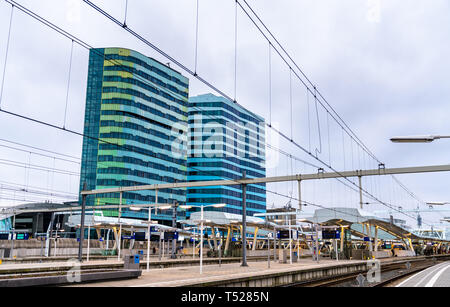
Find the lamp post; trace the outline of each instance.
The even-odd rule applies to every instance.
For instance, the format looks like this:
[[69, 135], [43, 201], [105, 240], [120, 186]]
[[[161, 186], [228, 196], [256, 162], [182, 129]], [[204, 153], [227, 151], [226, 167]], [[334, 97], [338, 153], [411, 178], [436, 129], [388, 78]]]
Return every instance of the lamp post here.
[[202, 264], [203, 260], [203, 242], [204, 222], [204, 208], [211, 207], [218, 208], [222, 208], [226, 206], [226, 204], [216, 204], [212, 205], [199, 206], [189, 205], [184, 205], [179, 207], [183, 209], [200, 208], [201, 210], [201, 214], [200, 239], [200, 274], [204, 273], [203, 272]]
[[[150, 255], [151, 235], [151, 224], [156, 224], [157, 222], [151, 220], [151, 209], [154, 208], [156, 209], [159, 208], [163, 210], [168, 209], [172, 206], [168, 205], [158, 205], [158, 190], [155, 190], [155, 204], [152, 204], [148, 205], [148, 216], [147, 225], [148, 223], [147, 232], [147, 256], [146, 263], [147, 269], [146, 267], [147, 272], [149, 271], [150, 263]], [[136, 211], [140, 211], [142, 207], [130, 207], [130, 210]], [[161, 240], [161, 235], [160, 238]]]
[[289, 217], [289, 244], [290, 260], [290, 264], [292, 264], [293, 263], [292, 258], [292, 237], [291, 224], [291, 220]]
[[14, 212], [13, 219], [12, 231], [11, 244], [11, 249], [10, 256], [11, 260], [13, 258], [14, 248], [15, 232], [15, 226], [16, 216], [16, 212]]
[[272, 233], [270, 231], [267, 236], [267, 240], [268, 248], [267, 253], [268, 251], [268, 269], [270, 269], [270, 238], [272, 237]]
[[118, 243], [118, 261], [120, 261], [121, 251], [122, 238], [121, 240], [122, 233], [122, 227], [121, 218], [122, 200], [123, 194], [124, 193], [120, 192], [119, 199], [119, 205], [118, 220], [119, 226]]
[[[148, 230], [147, 247], [147, 273], [149, 270], [150, 250], [151, 238], [151, 206], [149, 206], [148, 211]], [[156, 191], [156, 200], [157, 198], [157, 189]]]
[[[178, 204], [176, 201], [173, 203], [172, 210], [172, 226], [174, 229], [177, 228], [176, 222], [177, 216], [177, 210]], [[175, 238], [173, 238], [172, 241], [172, 250], [170, 258], [172, 259], [176, 259], [176, 251], [177, 243]]]
[[[246, 200], [247, 186], [246, 184], [242, 184], [242, 234], [242, 245], [243, 249], [242, 250], [242, 262], [241, 266], [243, 267], [247, 267], [248, 266], [247, 261], [247, 248], [246, 233], [247, 235], [246, 228], [246, 214], [247, 216], [246, 209]], [[246, 172], [244, 171], [242, 175], [242, 179], [246, 179]]]
[[[78, 261], [81, 263], [83, 261], [82, 256], [83, 245], [84, 235], [85, 213], [86, 201], [86, 195], [82, 195], [82, 211], [80, 219], [80, 238], [78, 254]], [[87, 185], [85, 182], [83, 185], [83, 191], [86, 191], [87, 189]]]
[[196, 238], [196, 228], [194, 228], [193, 248], [193, 259], [195, 259], [196, 241], [197, 241]]
[[391, 138], [390, 140], [395, 143], [430, 143], [434, 141], [439, 139], [450, 138], [450, 136], [432, 135], [418, 135], [416, 136], [399, 136]]

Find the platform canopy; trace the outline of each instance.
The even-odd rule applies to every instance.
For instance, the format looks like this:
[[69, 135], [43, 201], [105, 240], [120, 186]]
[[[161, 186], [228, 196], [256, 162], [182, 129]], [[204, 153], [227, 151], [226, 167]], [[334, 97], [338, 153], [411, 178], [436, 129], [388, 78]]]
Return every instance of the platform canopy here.
[[364, 229], [355, 225], [356, 224], [369, 224], [371, 227], [371, 233], [374, 237], [374, 228], [379, 227], [379, 239], [390, 240], [396, 238], [403, 239], [408, 238], [414, 240], [429, 240], [440, 241], [435, 238], [414, 234], [411, 230], [393, 223], [386, 219], [381, 218], [374, 215], [369, 212], [356, 208], [327, 208], [325, 209], [320, 209], [316, 210], [313, 216], [304, 218], [305, 221], [316, 224], [327, 225], [338, 225], [345, 226], [350, 225], [353, 233], [359, 236], [368, 236]]
[[[85, 215], [85, 228], [89, 227], [96, 228], [106, 228], [119, 227], [120, 223], [122, 225], [122, 229], [127, 230], [135, 229], [148, 230], [148, 222], [145, 220], [134, 219], [124, 218], [120, 218], [120, 220], [116, 217], [95, 216], [91, 215]], [[155, 227], [158, 232], [171, 231], [175, 230], [180, 233], [188, 233], [187, 231], [180, 229], [156, 223], [151, 223], [151, 227]], [[67, 226], [75, 228], [79, 228], [81, 223], [81, 215], [79, 214], [69, 216]]]
[[[231, 226], [240, 227], [242, 224], [242, 215], [223, 212], [215, 211], [204, 211], [204, 215], [203, 218], [204, 222], [204, 226], [209, 227], [223, 228], [227, 228]], [[277, 224], [270, 222], [266, 222], [266, 220], [262, 218], [257, 217], [247, 216], [246, 220], [247, 230], [246, 232], [253, 234], [258, 227], [258, 235], [265, 236], [269, 232], [273, 232]], [[181, 221], [178, 221], [185, 224], [199, 226], [201, 222], [201, 212], [195, 212], [191, 214], [189, 219]]]

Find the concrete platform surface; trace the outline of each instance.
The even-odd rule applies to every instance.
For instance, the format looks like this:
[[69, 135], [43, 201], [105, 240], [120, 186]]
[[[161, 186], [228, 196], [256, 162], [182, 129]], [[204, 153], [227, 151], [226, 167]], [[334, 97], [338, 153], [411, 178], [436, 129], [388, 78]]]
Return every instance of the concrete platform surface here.
[[433, 266], [410, 277], [400, 283], [395, 287], [450, 287], [450, 262], [444, 262], [437, 265]]
[[[18, 271], [28, 271], [26, 270], [35, 271], [45, 271], [50, 269], [54, 270], [59, 269], [63, 270], [67, 268], [71, 268], [74, 267], [74, 261], [58, 261], [54, 262], [32, 263], [9, 263], [0, 265], [0, 274], [5, 274], [11, 272]], [[95, 260], [90, 262], [85, 261], [79, 266], [84, 267], [95, 267], [99, 266], [101, 267], [105, 266], [118, 265], [123, 266], [123, 261], [111, 260]]]
[[200, 275], [199, 266], [182, 267], [159, 269], [144, 270], [140, 278], [133, 280], [103, 282], [91, 284], [80, 284], [68, 285], [78, 287], [82, 286], [107, 287], [174, 287], [196, 285], [203, 283], [227, 279], [241, 278], [253, 276], [290, 272], [300, 270], [320, 269], [325, 267], [342, 266], [365, 263], [365, 261], [348, 261], [322, 260], [318, 263], [311, 260], [303, 260], [299, 262], [291, 264], [283, 264], [272, 262], [269, 270], [266, 262], [249, 262], [247, 267], [242, 267], [238, 263], [218, 265], [213, 265], [203, 266], [203, 275]]
[[[74, 266], [74, 261], [79, 261], [75, 258], [68, 259], [62, 258], [64, 259], [52, 259], [55, 261], [29, 262], [15, 261], [4, 262], [0, 264], [0, 275], [16, 272], [17, 273], [31, 271], [65, 270], [68, 266], [70, 268]], [[156, 258], [150, 258], [150, 266], [161, 268], [175, 266], [187, 266], [191, 265], [198, 266], [199, 258], [191, 259], [193, 258], [164, 259], [160, 261]], [[115, 258], [101, 259], [91, 259], [88, 263], [85, 259], [81, 265], [82, 268], [103, 268], [107, 267], [112, 268], [123, 268], [124, 260], [118, 260], [116, 256]], [[216, 258], [204, 258], [203, 263], [205, 265], [214, 265], [220, 261]], [[236, 258], [222, 258], [222, 263], [231, 262], [240, 262], [240, 259]], [[141, 268], [146, 267], [146, 264], [147, 258], [141, 260]], [[250, 258], [249, 261], [253, 261]]]

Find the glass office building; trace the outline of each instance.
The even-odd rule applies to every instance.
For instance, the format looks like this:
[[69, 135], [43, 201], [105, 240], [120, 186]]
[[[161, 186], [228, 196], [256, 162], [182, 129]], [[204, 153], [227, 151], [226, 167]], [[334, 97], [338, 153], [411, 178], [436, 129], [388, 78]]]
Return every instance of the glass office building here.
[[[87, 190], [187, 181], [187, 147], [188, 92], [189, 80], [178, 72], [159, 62], [132, 50], [117, 48], [92, 49], [90, 53], [84, 131], [85, 137], [83, 143], [80, 189], [86, 184]], [[146, 204], [155, 202], [155, 191], [141, 191], [139, 192], [123, 192], [122, 204]], [[186, 191], [166, 189], [158, 192], [158, 203], [186, 203]], [[110, 193], [87, 197], [87, 205], [119, 204], [119, 193]], [[137, 212], [124, 209], [121, 216], [143, 218], [147, 216], [147, 210]], [[171, 219], [171, 209], [151, 218], [163, 220]], [[103, 210], [104, 216], [118, 216], [118, 210]]]
[[[219, 180], [241, 179], [244, 171], [247, 178], [257, 178], [266, 176], [265, 167], [265, 126], [263, 118], [247, 110], [241, 106], [227, 99], [210, 94], [189, 98], [188, 170], [188, 181]], [[187, 199], [187, 205], [199, 206], [215, 204], [228, 204], [223, 208], [209, 208], [204, 210], [213, 210], [242, 215], [242, 190], [239, 186], [227, 186], [192, 188], [188, 188]], [[256, 213], [266, 212], [266, 195], [265, 184], [256, 184], [247, 186], [246, 202], [247, 206], [247, 214], [251, 216]], [[192, 208], [191, 212], [199, 209]]]

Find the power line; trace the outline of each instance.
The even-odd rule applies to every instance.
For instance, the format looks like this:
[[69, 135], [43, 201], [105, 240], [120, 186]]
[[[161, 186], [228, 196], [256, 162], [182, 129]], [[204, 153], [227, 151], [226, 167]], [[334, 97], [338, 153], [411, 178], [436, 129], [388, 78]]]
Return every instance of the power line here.
[[[370, 150], [359, 138], [354, 132], [340, 116], [335, 110], [311, 81], [299, 66], [293, 59], [276, 37], [272, 33], [255, 11], [248, 3], [246, 0], [243, 0], [244, 2], [258, 20], [263, 26], [269, 34], [275, 41], [289, 59], [314, 89], [315, 93], [319, 94], [319, 95], [323, 100], [326, 104], [333, 112], [342, 123], [345, 127], [344, 129], [337, 119], [332, 116], [335, 121], [345, 130], [346, 127], [348, 130], [347, 134], [358, 143], [364, 150], [368, 154], [375, 160], [380, 164], [383, 164]], [[257, 24], [240, 4], [238, 0], [236, 0], [249, 18], [260, 31], [261, 33], [272, 46], [270, 41]], [[402, 184], [396, 179], [400, 186], [409, 194], [413, 194], [407, 187]], [[285, 59], [286, 64], [291, 70], [291, 67]], [[308, 91], [310, 91], [309, 87], [305, 84], [304, 84]], [[278, 51], [277, 52], [284, 61], [284, 59]], [[301, 78], [296, 74], [299, 79]], [[325, 106], [321, 105], [325, 108], [326, 110]], [[350, 136], [349, 132], [352, 134]], [[313, 95], [316, 97], [316, 94]]]
[[5, 57], [4, 66], [3, 70], [2, 81], [0, 89], [0, 110], [3, 96], [4, 85], [6, 73], [6, 69], [9, 52], [10, 41], [12, 25], [13, 15], [14, 9], [14, 5], [12, 5], [11, 10], [10, 20], [9, 25], [8, 36], [7, 40]]
[[69, 155], [56, 152], [47, 150], [48, 149], [44, 149], [25, 144], [0, 138], [0, 142], [1, 141], [17, 145], [34, 149], [41, 151], [58, 155], [78, 160], [82, 160], [78, 157]]
[[[200, 77], [185, 66], [180, 63], [163, 51], [158, 48], [140, 35], [128, 27], [124, 29], [137, 38], [162, 55], [170, 60], [190, 74], [197, 78], [208, 86], [212, 89], [219, 93], [226, 98], [231, 101], [235, 101], [223, 93]], [[88, 0], [82, 0], [86, 3], [100, 13], [118, 25], [121, 25], [120, 21], [119, 21], [105, 11], [100, 8], [90, 1]], [[243, 8], [239, 1], [236, 0], [236, 2], [249, 17], [258, 28], [266, 39], [270, 42], [270, 41], [267, 37], [256, 24], [253, 19], [249, 16], [248, 12]], [[317, 108], [317, 101], [326, 109], [326, 108], [321, 101], [317, 99], [316, 91], [316, 87], [314, 87], [314, 92], [313, 94], [316, 100], [316, 110]], [[284, 134], [277, 130], [278, 129], [273, 128], [271, 124], [267, 124], [268, 127], [273, 129], [279, 133], [283, 137], [290, 141]], [[310, 91], [311, 91], [307, 85], [300, 77], [295, 71], [294, 73], [308, 89]], [[280, 53], [276, 48], [274, 48], [282, 59], [288, 64], [284, 57]], [[316, 156], [315, 158], [319, 161], [325, 165], [328, 165]], [[371, 195], [371, 194], [364, 190], [366, 194]], [[335, 120], [339, 125], [339, 122], [331, 115]], [[331, 166], [326, 166], [334, 170]], [[310, 152], [307, 153], [314, 157]], [[382, 203], [381, 201], [375, 198], [378, 201]], [[296, 142], [295, 144], [299, 146]], [[349, 181], [353, 184], [355, 183]], [[371, 196], [372, 198], [375, 196]]]
[[18, 148], [10, 146], [0, 144], [0, 147], [6, 148], [19, 151], [36, 155], [59, 160], [76, 164], [80, 164], [80, 162], [77, 162], [53, 156], [42, 154], [35, 152]]
[[[30, 11], [22, 7], [18, 7], [25, 13], [41, 22], [70, 39], [75, 40], [73, 36]], [[180, 63], [175, 60], [162, 51], [135, 32], [127, 28], [125, 29], [140, 40], [145, 43], [164, 56], [182, 68], [189, 73], [192, 74], [194, 73]], [[58, 129], [76, 134], [85, 137], [92, 138], [92, 137], [73, 131], [69, 130], [38, 120], [8, 111], [0, 110], [4, 113], [26, 119]], [[120, 25], [121, 23], [101, 9], [97, 7], [90, 1], [84, 0], [84, 1], [117, 24]], [[232, 100], [226, 95], [202, 78], [195, 74], [195, 77], [208, 86], [226, 98]], [[292, 142], [293, 143], [320, 162], [329, 168], [335, 170], [330, 166], [329, 166], [319, 158], [314, 156], [303, 148], [299, 144]], [[284, 134], [269, 125], [269, 127], [273, 129], [283, 137], [290, 141]], [[86, 48], [90, 46], [81, 41], [76, 42]], [[118, 146], [117, 144], [111, 143], [98, 138], [98, 141]], [[12, 5], [17, 5], [14, 1], [8, 0], [4, 0]], [[373, 198], [371, 194], [364, 190], [365, 193]], [[338, 124], [340, 123], [333, 117]], [[349, 182], [355, 185], [354, 182]], [[378, 200], [380, 203], [384, 203]], [[322, 105], [325, 109], [327, 108]]]
[[[370, 151], [345, 122], [328, 102], [322, 95], [320, 92], [303, 71], [299, 66], [293, 59], [276, 37], [272, 33], [266, 25], [254, 10], [248, 3], [246, 0], [243, 0], [247, 6], [258, 20], [263, 26], [269, 34], [275, 41], [282, 50], [288, 57], [290, 60], [312, 87], [314, 87], [316, 91], [330, 108], [333, 112], [360, 143], [364, 147], [365, 147], [369, 154], [376, 160], [381, 163]], [[249, 18], [253, 21], [253, 19], [247, 14]], [[255, 26], [259, 28], [255, 22]], [[244, 11], [246, 10], [241, 6]]]
[[28, 187], [22, 184], [13, 183], [13, 182], [4, 181], [0, 180], [0, 184], [4, 184], [6, 185], [19, 187], [26, 188], [30, 188], [42, 191], [54, 192], [59, 193], [64, 193], [67, 195], [78, 195], [78, 193], [74, 193], [65, 191], [58, 190], [45, 188], [41, 187], [33, 186], [28, 186]]
[[36, 170], [43, 171], [62, 174], [69, 175], [79, 176], [80, 174], [81, 173], [73, 172], [61, 169], [53, 168], [37, 165], [24, 163], [22, 162], [5, 159], [0, 159], [0, 164], [17, 167]]
[[[26, 194], [48, 196], [50, 196], [58, 198], [69, 199], [73, 199], [75, 195], [66, 195], [53, 193], [40, 191], [33, 190], [27, 189], [20, 189], [12, 187], [5, 186], [1, 184], [0, 185], [0, 190], [2, 190], [18, 192]], [[79, 197], [77, 196], [75, 196], [75, 197]]]

